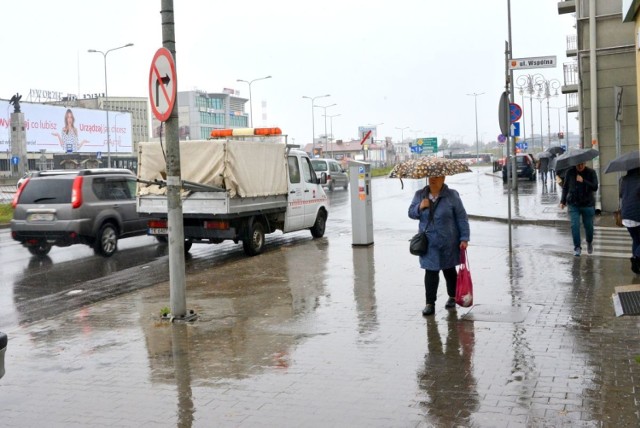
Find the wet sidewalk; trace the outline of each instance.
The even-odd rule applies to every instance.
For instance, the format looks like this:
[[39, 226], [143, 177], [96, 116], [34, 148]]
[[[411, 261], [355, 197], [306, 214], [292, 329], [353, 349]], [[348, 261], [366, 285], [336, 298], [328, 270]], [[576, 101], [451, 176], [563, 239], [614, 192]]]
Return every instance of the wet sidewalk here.
[[[570, 256], [554, 225], [536, 224], [537, 220], [564, 221], [562, 212], [539, 203], [544, 194], [519, 195], [514, 218], [524, 220], [515, 230], [516, 251], [509, 253], [505, 248], [506, 228], [498, 222], [481, 221], [492, 209], [465, 198], [475, 236], [468, 252], [476, 291], [474, 308], [445, 311], [442, 285], [434, 318], [420, 317], [423, 300], [422, 272], [398, 235], [409, 236], [409, 229], [375, 229], [375, 246], [353, 249], [349, 230], [334, 227], [324, 239], [281, 246], [258, 257], [241, 259], [187, 275], [187, 305], [201, 316], [192, 324], [160, 322], [159, 313], [168, 303], [169, 285], [165, 283], [8, 331], [7, 374], [0, 382], [0, 420], [8, 426], [100, 426], [385, 427], [576, 427], [634, 427], [640, 424], [640, 365], [634, 360], [640, 353], [638, 318], [615, 317], [611, 304], [612, 287], [634, 281], [625, 260]], [[478, 175], [478, 181], [454, 186], [460, 193], [497, 191]], [[494, 218], [501, 218], [505, 205], [491, 203]], [[539, 238], [546, 233], [557, 240]]]

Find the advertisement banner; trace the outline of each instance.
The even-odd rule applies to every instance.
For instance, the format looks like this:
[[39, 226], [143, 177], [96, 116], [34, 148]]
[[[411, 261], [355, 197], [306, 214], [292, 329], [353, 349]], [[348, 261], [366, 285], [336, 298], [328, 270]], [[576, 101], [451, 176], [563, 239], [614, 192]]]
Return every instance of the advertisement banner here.
[[[48, 153], [70, 153], [74, 152], [89, 153], [106, 152], [117, 153], [132, 153], [132, 135], [131, 112], [109, 111], [110, 148], [107, 143], [106, 111], [102, 110], [36, 104], [21, 102], [20, 106], [24, 119], [27, 147], [27, 152], [39, 152], [44, 149]], [[0, 152], [11, 152], [10, 139], [11, 135], [10, 120], [14, 107], [7, 101], [0, 100]]]

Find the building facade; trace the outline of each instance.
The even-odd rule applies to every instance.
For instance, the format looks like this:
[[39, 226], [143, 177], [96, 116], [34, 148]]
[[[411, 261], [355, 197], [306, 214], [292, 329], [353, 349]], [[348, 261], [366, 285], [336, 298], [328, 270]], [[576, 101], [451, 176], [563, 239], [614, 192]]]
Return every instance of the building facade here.
[[[198, 90], [178, 92], [177, 102], [180, 127], [179, 136], [180, 140], [195, 139], [208, 139], [212, 130], [216, 129], [248, 127], [248, 115], [245, 111], [245, 105], [248, 100], [237, 95], [237, 91], [230, 89], [226, 89], [222, 92], [214, 93]], [[159, 138], [161, 133], [161, 123], [153, 117], [153, 138]]]
[[619, 155], [638, 148], [638, 111], [635, 27], [633, 22], [623, 22], [622, 0], [572, 0], [558, 2], [558, 14], [573, 13], [576, 18], [576, 34], [568, 36], [567, 55], [576, 59], [564, 65], [564, 84], [561, 91], [566, 94], [577, 94], [580, 129], [581, 147], [599, 149], [600, 155], [593, 163], [600, 181], [600, 188], [597, 195], [596, 209], [611, 212], [618, 208], [618, 174], [604, 174], [607, 164]]

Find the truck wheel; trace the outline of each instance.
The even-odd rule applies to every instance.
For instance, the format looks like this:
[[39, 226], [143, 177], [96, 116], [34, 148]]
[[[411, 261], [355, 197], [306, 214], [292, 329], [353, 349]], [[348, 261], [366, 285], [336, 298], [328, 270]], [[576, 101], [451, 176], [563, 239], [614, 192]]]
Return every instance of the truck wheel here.
[[311, 234], [315, 238], [322, 238], [325, 232], [327, 215], [324, 211], [319, 211], [316, 220], [314, 224], [310, 229]]
[[113, 255], [117, 249], [117, 245], [118, 235], [116, 229], [113, 224], [109, 223], [104, 223], [100, 229], [96, 237], [94, 244], [94, 251], [99, 254], [105, 257], [109, 257]]
[[167, 236], [161, 235], [156, 235], [155, 237], [157, 241], [157, 242], [165, 244], [168, 242]]
[[247, 229], [246, 234], [243, 240], [243, 248], [246, 254], [250, 256], [254, 256], [260, 254], [262, 251], [265, 243], [265, 239], [264, 226], [258, 221], [254, 221]]
[[52, 248], [51, 244], [48, 243], [44, 241], [40, 241], [37, 246], [31, 246], [27, 247], [29, 251], [32, 255], [40, 256], [44, 256], [48, 254]]

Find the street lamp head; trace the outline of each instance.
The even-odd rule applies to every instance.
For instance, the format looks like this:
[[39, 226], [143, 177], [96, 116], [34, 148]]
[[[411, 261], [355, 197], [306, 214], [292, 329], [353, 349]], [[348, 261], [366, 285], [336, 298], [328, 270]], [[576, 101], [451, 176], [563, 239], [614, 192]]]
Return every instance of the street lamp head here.
[[90, 49], [86, 52], [91, 53], [97, 53], [98, 51], [94, 49]]
[[130, 47], [135, 45], [133, 43], [129, 43], [123, 46], [126, 47]]

